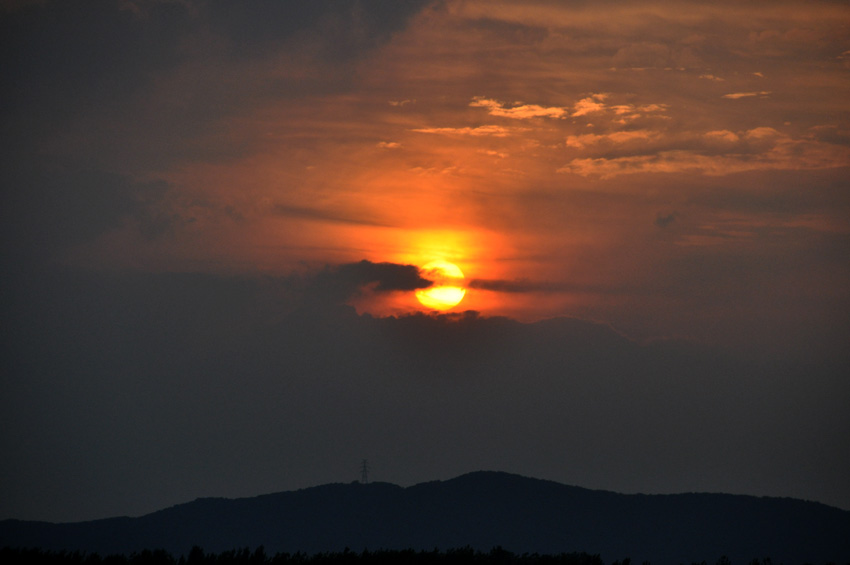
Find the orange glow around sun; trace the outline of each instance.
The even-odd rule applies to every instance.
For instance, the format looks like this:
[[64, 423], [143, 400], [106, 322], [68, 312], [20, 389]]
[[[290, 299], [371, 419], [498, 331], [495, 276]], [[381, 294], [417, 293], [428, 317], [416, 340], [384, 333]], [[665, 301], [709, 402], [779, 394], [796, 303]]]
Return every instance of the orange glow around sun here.
[[420, 269], [424, 278], [433, 281], [433, 286], [416, 291], [416, 297], [422, 305], [435, 310], [447, 310], [459, 304], [467, 293], [463, 285], [464, 274], [457, 265], [443, 260], [437, 260], [427, 264]]
[[[473, 310], [489, 315], [501, 315], [507, 304], [504, 295], [475, 287], [477, 281], [509, 278], [501, 257], [513, 253], [512, 245], [500, 234], [484, 229], [453, 225], [442, 228], [379, 229], [358, 227], [356, 233], [352, 227], [347, 241], [357, 241], [357, 246], [376, 250], [365, 258], [373, 262], [387, 262], [418, 267], [422, 277], [435, 283], [425, 289], [387, 293], [361, 292], [349, 299], [348, 303], [359, 312], [377, 316], [402, 316], [415, 312], [431, 312], [446, 313], [463, 310]], [[356, 261], [359, 256], [344, 257], [339, 262]]]

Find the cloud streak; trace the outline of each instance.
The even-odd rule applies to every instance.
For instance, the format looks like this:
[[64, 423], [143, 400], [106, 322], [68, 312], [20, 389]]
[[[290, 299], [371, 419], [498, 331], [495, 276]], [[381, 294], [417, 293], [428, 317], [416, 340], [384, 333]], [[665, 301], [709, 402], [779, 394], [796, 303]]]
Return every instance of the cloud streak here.
[[761, 97], [763, 98], [768, 96], [772, 93], [769, 91], [759, 91], [757, 92], [742, 92], [723, 94], [722, 98], [735, 100], [744, 98]]
[[518, 103], [510, 107], [503, 103], [498, 101], [479, 96], [475, 96], [469, 105], [472, 107], [479, 107], [486, 108], [489, 114], [494, 116], [515, 119], [526, 119], [539, 117], [556, 118], [566, 118], [569, 114], [567, 108], [553, 107], [544, 107], [539, 105]]
[[[848, 147], [814, 141], [810, 139], [796, 139], [788, 134], [769, 127], [759, 127], [737, 133], [726, 130], [709, 131], [703, 134], [702, 140], [710, 142], [700, 150], [660, 149], [648, 153], [643, 146], [638, 154], [609, 157], [586, 157], [573, 159], [557, 172], [590, 176], [595, 175], [606, 179], [625, 174], [644, 173], [675, 173], [689, 171], [712, 176], [720, 176], [755, 170], [805, 170], [840, 167], [846, 166], [850, 155]], [[644, 131], [616, 132], [604, 135], [587, 134], [568, 137], [567, 146], [581, 149], [605, 142], [624, 144], [636, 140], [648, 141], [661, 135]], [[701, 144], [700, 138], [693, 137], [694, 144]]]
[[331, 210], [308, 207], [279, 204], [273, 207], [275, 213], [287, 218], [324, 222], [359, 225], [384, 227], [389, 225], [381, 221], [368, 219], [365, 214]]
[[419, 128], [411, 130], [418, 133], [428, 133], [446, 135], [472, 136], [475, 137], [489, 136], [498, 137], [506, 137], [513, 132], [518, 131], [518, 128], [513, 128], [495, 125], [484, 125], [475, 127], [441, 127]]

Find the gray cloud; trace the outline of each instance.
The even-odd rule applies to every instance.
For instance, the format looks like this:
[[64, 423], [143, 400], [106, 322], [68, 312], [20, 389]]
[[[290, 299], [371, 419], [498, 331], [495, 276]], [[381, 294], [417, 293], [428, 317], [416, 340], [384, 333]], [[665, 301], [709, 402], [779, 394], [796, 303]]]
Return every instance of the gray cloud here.
[[155, 161], [158, 167], [188, 155], [194, 159], [235, 155], [240, 149], [228, 144], [226, 151], [210, 140], [199, 144], [192, 141], [216, 134], [215, 124], [249, 108], [256, 108], [274, 99], [343, 91], [350, 87], [355, 62], [385, 42], [427, 3], [423, 1], [389, 3], [372, 0], [320, 0], [300, 3], [265, 1], [244, 4], [226, 1], [203, 2], [113, 1], [93, 0], [81, 8], [79, 3], [48, 0], [7, 12], [0, 21], [0, 62], [5, 74], [0, 89], [3, 143], [39, 151], [58, 134], [75, 139], [103, 161], [118, 154], [122, 160]]
[[211, 23], [213, 28], [232, 41], [231, 47], [237, 54], [254, 57], [268, 50], [280, 48], [284, 42], [294, 36], [306, 39], [318, 39], [332, 34], [334, 40], [323, 44], [324, 56], [338, 59], [352, 57], [365, 48], [372, 47], [388, 39], [391, 34], [404, 26], [409, 18], [428, 4], [430, 0], [419, 0], [389, 3], [376, 0], [323, 0], [300, 3], [290, 3], [271, 0], [262, 0], [257, 2], [243, 3], [224, 1], [215, 1], [201, 7]]
[[2, 88], [4, 101], [3, 112], [11, 118], [23, 115], [26, 119], [25, 130], [55, 127], [57, 120], [64, 121], [82, 109], [94, 106], [113, 107], [116, 101], [134, 96], [153, 73], [174, 68], [183, 61], [178, 44], [192, 29], [191, 15], [181, 3], [149, 3], [146, 18], [138, 18], [132, 11], [119, 9], [117, 3], [98, 1], [88, 2], [85, 9], [72, 2], [53, 1], [27, 6], [0, 19], [0, 34], [3, 38], [2, 61], [5, 79]]
[[336, 275], [349, 281], [355, 282], [361, 286], [365, 284], [376, 283], [375, 290], [379, 292], [414, 290], [431, 286], [432, 282], [425, 279], [421, 276], [418, 267], [411, 265], [403, 265], [385, 262], [375, 263], [365, 260], [359, 262], [342, 265], [332, 270]]
[[185, 220], [178, 216], [165, 214], [158, 210], [157, 203], [168, 194], [169, 186], [164, 181], [137, 182], [126, 176], [102, 171], [64, 167], [46, 159], [38, 164], [30, 159], [11, 163], [0, 171], [4, 186], [0, 209], [3, 237], [2, 249], [5, 257], [38, 261], [53, 258], [76, 245], [89, 242], [110, 230], [118, 228], [129, 219], [136, 221], [144, 237], [154, 238], [166, 233]]
[[671, 225], [676, 219], [678, 213], [674, 212], [666, 215], [659, 214], [654, 221], [655, 225], [660, 228], [665, 228]]
[[525, 279], [513, 280], [505, 280], [497, 279], [493, 280], [479, 279], [471, 279], [468, 284], [469, 288], [499, 292], [518, 293], [543, 292], [564, 292], [576, 290], [576, 286], [565, 283], [560, 283], [540, 281], [533, 281]]
[[339, 305], [359, 292], [366, 291], [382, 293], [396, 291], [410, 291], [431, 286], [432, 282], [422, 277], [417, 266], [411, 265], [404, 265], [386, 262], [378, 263], [363, 260], [359, 262], [326, 267], [320, 272], [301, 280], [299, 286], [306, 291], [306, 295], [314, 299]]
[[495, 292], [520, 294], [525, 293], [573, 293], [614, 296], [619, 295], [640, 295], [654, 292], [650, 289], [626, 285], [614, 287], [597, 284], [582, 284], [560, 281], [556, 282], [550, 281], [537, 281], [525, 279], [515, 279], [511, 280], [499, 279], [473, 279], [467, 284], [468, 288]]
[[377, 226], [386, 227], [388, 224], [375, 220], [368, 219], [365, 214], [361, 213], [352, 214], [345, 211], [331, 210], [281, 204], [274, 207], [275, 213], [291, 218], [338, 223], [360, 225]]

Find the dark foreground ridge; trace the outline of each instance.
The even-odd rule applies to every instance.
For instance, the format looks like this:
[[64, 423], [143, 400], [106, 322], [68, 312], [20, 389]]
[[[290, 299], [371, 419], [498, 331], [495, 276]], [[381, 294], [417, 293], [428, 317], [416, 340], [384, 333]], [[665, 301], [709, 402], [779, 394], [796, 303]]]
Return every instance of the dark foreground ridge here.
[[770, 557], [776, 565], [850, 563], [850, 512], [816, 503], [792, 499], [716, 494], [628, 495], [586, 489], [498, 472], [475, 472], [447, 481], [435, 481], [404, 488], [386, 483], [331, 484], [300, 490], [239, 499], [204, 498], [136, 518], [121, 517], [85, 522], [60, 524], [7, 520], [0, 522], [0, 547], [128, 555], [158, 548], [175, 555], [188, 555], [195, 545], [215, 553], [262, 546], [269, 555], [280, 552], [312, 554], [351, 551], [402, 550], [429, 551], [463, 547], [487, 552], [496, 546], [521, 554], [563, 555], [569, 553], [598, 554], [605, 563], [630, 556], [632, 563], [697, 563], [726, 556], [736, 565]]

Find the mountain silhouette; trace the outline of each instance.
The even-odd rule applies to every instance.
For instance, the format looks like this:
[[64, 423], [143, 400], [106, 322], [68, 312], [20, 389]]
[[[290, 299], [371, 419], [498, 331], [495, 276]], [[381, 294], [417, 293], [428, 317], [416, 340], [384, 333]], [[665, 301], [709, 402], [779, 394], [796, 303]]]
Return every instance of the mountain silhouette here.
[[579, 551], [599, 555], [607, 562], [628, 557], [634, 562], [670, 563], [713, 562], [725, 554], [735, 564], [770, 557], [775, 564], [850, 562], [850, 512], [817, 503], [792, 499], [719, 494], [631, 495], [582, 488], [505, 473], [479, 471], [448, 480], [423, 483], [405, 488], [387, 483], [330, 484], [299, 490], [238, 499], [204, 498], [135, 518], [121, 517], [74, 523], [54, 523], [12, 520], [0, 521], [0, 546], [128, 554], [145, 549], [164, 549], [175, 554], [186, 554], [196, 545], [215, 552], [263, 546], [268, 553], [280, 551], [314, 553], [344, 550], [408, 549], [426, 550], [468, 547], [485, 550], [500, 546], [516, 553], [555, 553]]

